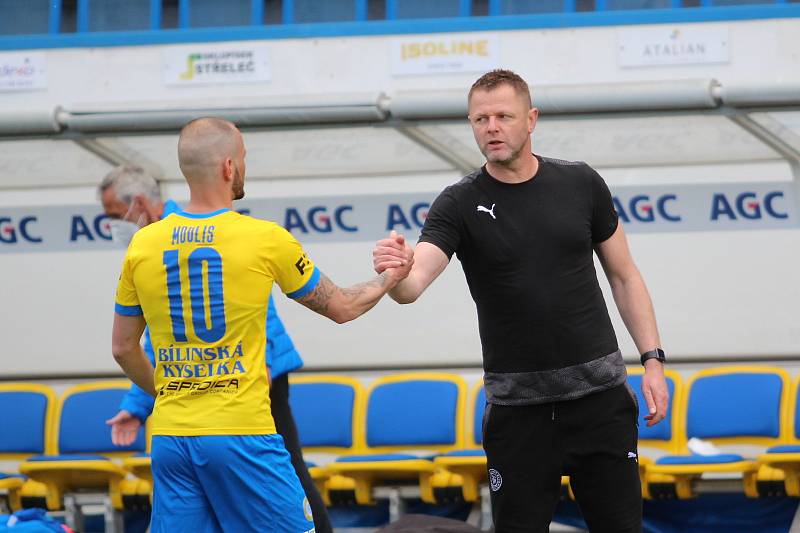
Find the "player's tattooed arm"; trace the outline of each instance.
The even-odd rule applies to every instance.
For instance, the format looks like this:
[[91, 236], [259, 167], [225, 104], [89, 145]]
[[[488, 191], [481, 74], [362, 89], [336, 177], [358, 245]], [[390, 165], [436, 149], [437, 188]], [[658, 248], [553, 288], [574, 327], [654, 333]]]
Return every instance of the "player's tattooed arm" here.
[[341, 289], [342, 293], [349, 299], [355, 299], [364, 294], [372, 288], [384, 288], [388, 282], [388, 277], [385, 272], [380, 274], [371, 280], [354, 285], [351, 287]]
[[311, 292], [297, 300], [297, 301], [310, 309], [339, 323], [347, 322], [360, 316], [372, 308], [379, 301], [382, 296], [396, 284], [400, 277], [396, 271], [385, 271], [372, 279], [346, 288], [340, 288], [323, 274], [317, 285]]
[[322, 274], [316, 287], [311, 292], [297, 300], [300, 303], [317, 313], [327, 316], [328, 309], [330, 301], [337, 288], [326, 275]]

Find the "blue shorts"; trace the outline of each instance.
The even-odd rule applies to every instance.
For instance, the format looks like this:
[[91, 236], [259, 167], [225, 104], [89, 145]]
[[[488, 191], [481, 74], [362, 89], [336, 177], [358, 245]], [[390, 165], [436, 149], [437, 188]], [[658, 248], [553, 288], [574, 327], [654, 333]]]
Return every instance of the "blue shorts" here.
[[152, 436], [152, 470], [154, 481], [153, 505], [151, 533], [196, 532], [245, 532], [305, 533], [315, 531], [311, 510], [280, 434], [266, 435], [224, 436]]

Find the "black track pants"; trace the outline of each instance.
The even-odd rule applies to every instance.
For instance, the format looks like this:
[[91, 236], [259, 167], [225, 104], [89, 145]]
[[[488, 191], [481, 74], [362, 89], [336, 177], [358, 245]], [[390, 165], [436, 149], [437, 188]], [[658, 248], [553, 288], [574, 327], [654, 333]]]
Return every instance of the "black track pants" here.
[[638, 466], [637, 423], [638, 410], [633, 392], [624, 384], [617, 387], [575, 400], [524, 406], [487, 405], [484, 421], [484, 446], [488, 460], [493, 519], [497, 533], [530, 533], [547, 532], [560, 494], [560, 479], [562, 474], [569, 475], [572, 488], [583, 515], [591, 532], [638, 533], [642, 532], [642, 500]]

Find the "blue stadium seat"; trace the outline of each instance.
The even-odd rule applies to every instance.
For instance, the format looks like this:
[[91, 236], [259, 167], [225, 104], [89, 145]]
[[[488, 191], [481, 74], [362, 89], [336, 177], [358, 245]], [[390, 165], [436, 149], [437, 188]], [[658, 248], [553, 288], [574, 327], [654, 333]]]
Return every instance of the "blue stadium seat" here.
[[63, 494], [83, 490], [107, 490], [115, 509], [122, 509], [120, 483], [128, 472], [109, 458], [124, 457], [146, 451], [145, 431], [141, 429], [134, 443], [126, 447], [113, 446], [110, 436], [110, 427], [104, 422], [116, 414], [121, 400], [130, 387], [130, 381], [112, 381], [79, 384], [66, 390], [60, 400], [54, 423], [53, 442], [49, 449], [53, 450], [52, 455], [35, 456], [20, 464], [20, 472], [32, 479], [45, 485], [47, 489], [47, 505], [50, 510], [62, 508]]
[[[291, 376], [290, 381], [289, 401], [304, 453], [327, 453], [339, 455], [346, 453], [353, 453], [364, 448], [363, 440], [363, 423], [364, 391], [360, 382], [352, 378], [341, 376]], [[326, 504], [331, 504], [328, 486], [331, 479], [331, 473], [327, 467], [309, 463], [308, 470]], [[333, 481], [340, 486], [352, 484], [349, 480], [339, 479]]]
[[563, 12], [565, 8], [565, 0], [490, 0], [489, 5], [489, 15], [512, 15], [531, 14], [546, 13]]
[[295, 23], [339, 22], [356, 20], [356, 0], [326, 0], [324, 3], [317, 0], [294, 0], [294, 11], [292, 19]]
[[759, 456], [759, 463], [765, 467], [780, 470], [784, 479], [784, 489], [787, 495], [793, 497], [800, 497], [800, 380], [794, 380], [791, 392], [791, 399], [789, 408], [784, 421], [789, 427], [789, 436], [785, 443], [768, 448], [765, 453]]
[[479, 485], [487, 483], [486, 455], [482, 447], [482, 426], [486, 403], [486, 397], [482, 379], [476, 385], [472, 393], [468, 417], [471, 424], [468, 441], [465, 448], [447, 452], [435, 457], [434, 463], [438, 470], [434, 474], [431, 480], [432, 494], [428, 496], [432, 499], [427, 503], [435, 503], [436, 494], [443, 489], [447, 489], [453, 486], [453, 475], [459, 476], [462, 494], [465, 501], [474, 502], [480, 498]]
[[301, 445], [305, 451], [324, 452], [340, 454], [354, 452], [359, 437], [358, 418], [356, 411], [362, 400], [363, 388], [357, 380], [346, 377], [332, 376], [296, 377], [290, 378], [290, 406], [298, 429]]
[[200, 27], [219, 27], [242, 26], [250, 25], [251, 21], [251, 12], [252, 4], [251, 0], [225, 0], [224, 2], [217, 0], [191, 0], [189, 4], [189, 27], [195, 28]]
[[434, 2], [429, 0], [387, 0], [387, 18], [406, 19], [451, 17], [468, 16], [470, 13], [463, 13], [462, 0], [439, 0]]
[[[648, 480], [648, 466], [653, 464], [653, 460], [642, 449], [652, 448], [674, 454], [683, 452], [683, 442], [680, 438], [680, 403], [683, 393], [681, 376], [673, 370], [665, 369], [665, 376], [670, 400], [666, 416], [663, 420], [654, 426], [648, 427], [647, 422], [644, 418], [648, 413], [647, 404], [642, 392], [642, 381], [644, 370], [641, 366], [628, 369], [628, 384], [636, 395], [637, 403], [639, 408], [638, 425], [639, 468], [642, 481], [643, 496], [647, 499], [651, 497]], [[654, 483], [665, 482], [672, 483], [672, 478], [660, 478], [656, 474], [649, 480]]]
[[629, 10], [652, 9], [667, 9], [671, 7], [671, 0], [605, 0], [605, 10]]
[[775, 4], [775, 0], [711, 0], [711, 4], [714, 6], [725, 6], [746, 5]]
[[742, 476], [744, 492], [749, 496], [757, 496], [759, 464], [753, 459], [737, 454], [725, 453], [703, 456], [688, 454], [687, 441], [694, 437], [708, 441], [718, 446], [747, 444], [766, 447], [783, 444], [788, 436], [784, 410], [788, 408], [790, 382], [786, 371], [779, 368], [752, 366], [731, 366], [700, 371], [691, 378], [687, 385], [685, 421], [682, 425], [682, 454], [663, 457], [647, 468], [649, 484], [652, 476], [671, 476], [675, 481], [675, 495], [680, 498], [694, 497], [692, 482], [705, 474], [737, 474]]
[[[33, 455], [49, 453], [48, 443], [55, 409], [56, 397], [54, 391], [49, 387], [44, 385], [23, 383], [0, 383], [0, 410], [3, 414], [4, 429], [0, 434], [0, 461], [16, 461], [26, 459]], [[0, 473], [0, 492], [8, 498], [11, 508], [15, 510], [21, 508], [20, 492], [27, 477], [14, 473]]]
[[678, 434], [677, 424], [678, 420], [676, 406], [679, 396], [681, 379], [679, 374], [672, 370], [665, 370], [665, 377], [669, 393], [670, 403], [668, 407], [666, 418], [659, 423], [651, 427], [647, 427], [647, 422], [644, 418], [648, 413], [647, 404], [642, 392], [643, 368], [630, 369], [627, 382], [636, 395], [639, 411], [638, 423], [639, 427], [639, 445], [660, 448], [673, 453], [679, 453], [681, 444], [677, 438]]
[[350, 484], [338, 486], [334, 477], [328, 483], [329, 490], [353, 488], [358, 504], [373, 504], [372, 488], [388, 480], [401, 480], [418, 483], [424, 498], [433, 498], [429, 481], [435, 469], [431, 456], [463, 447], [463, 435], [466, 386], [461, 376], [441, 373], [413, 373], [379, 378], [372, 384], [367, 398], [365, 434], [367, 453], [342, 457], [327, 467], [340, 477], [349, 480]]
[[23, 383], [0, 384], [0, 410], [3, 414], [4, 431], [0, 432], [0, 457], [4, 460], [24, 459], [32, 455], [48, 453], [47, 447], [50, 425], [55, 412], [55, 393], [50, 387], [43, 385]]
[[0, 14], [17, 14], [17, 16], [0, 16], [0, 36], [11, 35], [36, 34], [43, 34], [48, 33], [49, 26], [50, 0], [0, 0]]
[[88, 21], [88, 31], [126, 31], [150, 29], [151, 5], [150, 0], [89, 0]]

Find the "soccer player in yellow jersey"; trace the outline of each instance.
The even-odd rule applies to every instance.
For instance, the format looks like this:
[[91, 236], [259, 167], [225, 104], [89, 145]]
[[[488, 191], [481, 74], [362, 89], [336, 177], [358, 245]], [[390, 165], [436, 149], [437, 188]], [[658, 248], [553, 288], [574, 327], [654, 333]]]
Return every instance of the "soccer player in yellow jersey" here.
[[[265, 351], [265, 312], [274, 281], [286, 295], [316, 312], [342, 323], [356, 318], [374, 306], [383, 295], [407, 275], [412, 261], [384, 272], [370, 281], [342, 290], [321, 273], [291, 234], [276, 224], [232, 212], [232, 201], [244, 197], [245, 149], [242, 136], [232, 123], [217, 118], [201, 118], [188, 123], [182, 130], [178, 145], [179, 162], [192, 194], [187, 208], [137, 231], [127, 251], [117, 291], [111, 349], [116, 360], [134, 382], [156, 397], [152, 426], [152, 451], [154, 486], [151, 532], [208, 531], [299, 533], [313, 531], [313, 519], [300, 484], [270, 414]], [[145, 326], [149, 324], [156, 362], [154, 370], [138, 344]]]

